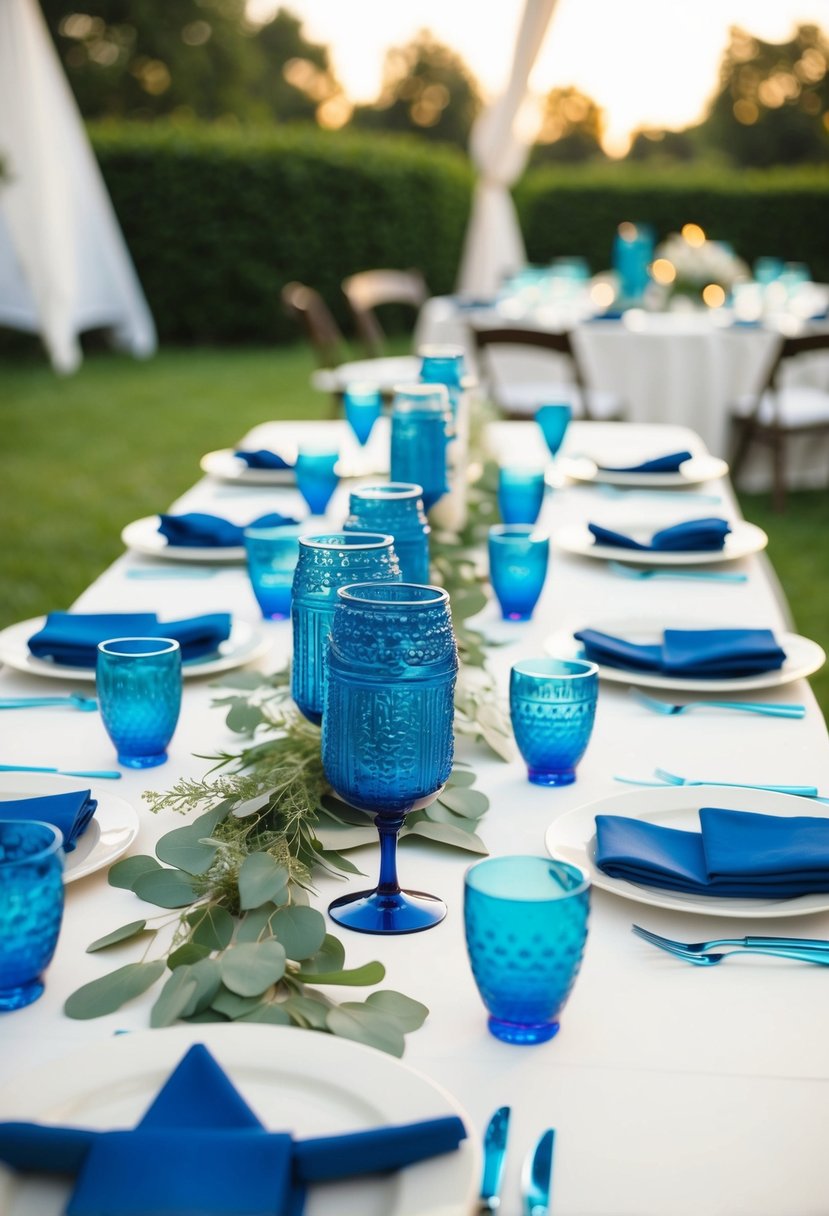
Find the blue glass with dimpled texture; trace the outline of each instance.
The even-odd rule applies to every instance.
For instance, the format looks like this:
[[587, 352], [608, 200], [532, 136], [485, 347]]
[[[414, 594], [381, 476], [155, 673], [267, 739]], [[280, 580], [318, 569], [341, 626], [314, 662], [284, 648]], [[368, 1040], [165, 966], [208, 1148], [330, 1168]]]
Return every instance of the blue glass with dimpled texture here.
[[181, 651], [177, 642], [158, 638], [125, 638], [100, 643], [97, 656], [96, 682], [102, 721], [116, 749], [119, 763], [127, 767], [143, 769], [164, 763], [167, 759], [166, 749], [173, 735], [179, 716], [182, 692]]
[[572, 407], [567, 403], [560, 404], [547, 404], [540, 406], [536, 412], [535, 419], [540, 428], [551, 455], [555, 457], [561, 447], [572, 416]]
[[593, 730], [598, 694], [598, 671], [595, 664], [574, 660], [540, 659], [521, 662], [512, 667], [510, 678], [510, 712], [516, 743], [527, 766], [529, 781], [535, 784], [554, 786], [571, 784], [575, 779], [577, 765], [585, 752]]
[[464, 909], [466, 941], [473, 977], [489, 1015], [488, 1026], [493, 1036], [512, 1044], [529, 1045], [550, 1040], [559, 1030], [559, 1017], [577, 977], [585, 946], [589, 908], [589, 884], [580, 870], [568, 864], [539, 857], [508, 856], [487, 859], [469, 868], [465, 878]]
[[541, 511], [545, 489], [544, 473], [540, 470], [501, 467], [499, 471], [498, 482], [498, 506], [504, 524], [535, 524]]
[[545, 584], [549, 557], [549, 540], [546, 535], [534, 533], [532, 527], [521, 525], [496, 526], [490, 528], [488, 544], [491, 584], [505, 620], [525, 621], [530, 619]]
[[310, 452], [300, 450], [295, 463], [296, 484], [312, 515], [323, 515], [338, 484], [339, 477], [335, 470], [338, 459], [338, 452]]
[[397, 390], [393, 399], [391, 425], [391, 480], [395, 482], [408, 482], [422, 485], [424, 509], [428, 511], [448, 490], [447, 469], [447, 446], [452, 434], [452, 415], [446, 386], [423, 384]]
[[401, 577], [392, 537], [387, 534], [341, 532], [301, 537], [299, 543], [299, 557], [294, 574], [291, 607], [293, 654], [291, 669], [291, 695], [307, 720], [319, 725], [323, 716], [326, 650], [338, 588], [351, 583], [368, 581], [399, 582]]
[[36, 821], [0, 820], [0, 1012], [21, 1008], [38, 999], [44, 989], [42, 974], [54, 954], [62, 919], [64, 902], [62, 836], [52, 825]]
[[382, 396], [380, 390], [369, 385], [357, 385], [351, 384], [343, 391], [343, 399], [345, 416], [359, 444], [363, 446], [367, 443], [374, 426], [382, 411]]
[[388, 483], [361, 487], [350, 494], [350, 513], [343, 526], [345, 532], [367, 532], [392, 534], [403, 581], [424, 584], [429, 582], [429, 539], [430, 529], [423, 507], [421, 486], [415, 483]]
[[377, 888], [341, 897], [328, 910], [336, 922], [361, 932], [395, 934], [421, 931], [441, 921], [447, 911], [442, 901], [422, 892], [401, 890], [396, 873], [396, 840], [407, 813], [429, 804], [444, 784], [452, 768], [454, 693], [458, 662], [447, 593], [443, 589], [409, 584], [374, 584], [341, 589], [331, 631], [322, 744], [323, 769], [333, 789], [347, 803], [374, 816], [380, 839], [380, 874]]

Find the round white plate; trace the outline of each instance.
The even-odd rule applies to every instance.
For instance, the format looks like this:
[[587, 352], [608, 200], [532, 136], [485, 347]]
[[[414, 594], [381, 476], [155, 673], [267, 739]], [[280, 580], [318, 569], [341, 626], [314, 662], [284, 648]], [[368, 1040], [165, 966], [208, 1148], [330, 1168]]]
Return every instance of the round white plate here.
[[[726, 536], [723, 550], [706, 550], [656, 551], [628, 549], [620, 546], [598, 544], [586, 525], [580, 524], [565, 527], [554, 533], [554, 543], [561, 549], [577, 555], [644, 565], [663, 566], [695, 565], [733, 561], [764, 549], [768, 543], [768, 537], [761, 527], [739, 519], [731, 524], [732, 531]], [[653, 533], [671, 524], [658, 522], [652, 516], [648, 519], [640, 518], [628, 524], [615, 521], [606, 524], [600, 519], [594, 520], [642, 542], [648, 542]]]
[[[383, 1052], [335, 1036], [289, 1027], [246, 1024], [179, 1026], [101, 1039], [91, 1047], [19, 1077], [0, 1092], [3, 1119], [74, 1125], [98, 1129], [127, 1128], [136, 1124], [163, 1083], [193, 1043], [205, 1045], [268, 1129], [291, 1131], [298, 1139], [337, 1134], [454, 1115], [462, 1118], [469, 1134], [457, 1150], [395, 1172], [309, 1187], [305, 1216], [463, 1216], [472, 1210], [481, 1166], [475, 1126], [453, 1098], [428, 1078]], [[0, 1208], [5, 1216], [61, 1216], [70, 1190], [65, 1180], [25, 1177], [0, 1173]]]
[[[293, 485], [295, 481], [295, 469], [265, 469], [251, 468], [241, 459], [234, 455], [234, 449], [224, 449], [205, 453], [200, 462], [200, 467], [206, 473], [217, 480], [245, 485]], [[296, 462], [296, 444], [290, 450], [283, 450], [279, 454], [290, 463]]]
[[[617, 683], [670, 690], [704, 693], [722, 692], [730, 694], [780, 686], [811, 675], [822, 667], [827, 656], [818, 644], [800, 635], [777, 632], [776, 636], [787, 657], [780, 669], [737, 678], [693, 679], [656, 673], [638, 672], [599, 664], [600, 678]], [[627, 618], [608, 621], [590, 622], [589, 627], [636, 643], [651, 644], [660, 642], [664, 628], [691, 629], [715, 629], [732, 627], [720, 621], [656, 620]], [[546, 652], [555, 657], [568, 658], [581, 657], [582, 645], [571, 632], [561, 631], [546, 638], [544, 644]]]
[[595, 864], [595, 818], [597, 814], [620, 815], [668, 827], [699, 831], [699, 807], [710, 806], [782, 816], [802, 816], [825, 817], [826, 807], [807, 798], [759, 790], [711, 786], [669, 786], [631, 791], [606, 797], [573, 809], [552, 823], [545, 834], [546, 847], [553, 858], [573, 862], [586, 871], [595, 887], [636, 902], [677, 911], [736, 918], [778, 918], [828, 911], [829, 893], [810, 894], [788, 899], [750, 899], [698, 896], [643, 886], [605, 875]]
[[[66, 666], [33, 656], [28, 648], [28, 640], [44, 626], [46, 617], [38, 617], [15, 623], [0, 632], [0, 662], [12, 668], [29, 674], [67, 680], [95, 682], [95, 669]], [[265, 633], [246, 622], [234, 618], [228, 639], [221, 643], [217, 651], [202, 658], [186, 660], [181, 667], [184, 678], [214, 674], [242, 666], [263, 656], [270, 649], [271, 641]]]
[[155, 558], [186, 562], [213, 563], [245, 563], [246, 553], [244, 546], [207, 547], [191, 547], [179, 545], [169, 545], [167, 538], [158, 532], [159, 516], [155, 515], [133, 521], [124, 528], [121, 534], [121, 539], [127, 549]]
[[[693, 457], [682, 464], [677, 472], [665, 473], [625, 473], [599, 468], [594, 459], [585, 456], [561, 459], [561, 468], [571, 478], [577, 481], [601, 483], [626, 487], [678, 488], [699, 484], [724, 477], [728, 472], [728, 462], [708, 454]], [[630, 464], [648, 459], [648, 454], [619, 452], [610, 454], [605, 459], [609, 462], [624, 464], [629, 460]], [[653, 458], [660, 453], [654, 452]]]
[[0, 802], [17, 799], [43, 796], [91, 788], [94, 783], [93, 796], [98, 801], [98, 807], [87, 829], [78, 839], [75, 849], [65, 855], [64, 882], [70, 883], [111, 864], [126, 851], [138, 834], [139, 824], [137, 813], [131, 805], [110, 791], [103, 782], [93, 783], [95, 779], [69, 778], [53, 774], [23, 773], [0, 773]]

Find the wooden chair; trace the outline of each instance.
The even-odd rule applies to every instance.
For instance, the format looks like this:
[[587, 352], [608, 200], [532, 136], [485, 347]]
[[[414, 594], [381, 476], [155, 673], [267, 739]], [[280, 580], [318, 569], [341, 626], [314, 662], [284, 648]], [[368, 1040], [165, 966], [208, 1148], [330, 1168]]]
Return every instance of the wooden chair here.
[[733, 438], [731, 461], [732, 478], [736, 479], [752, 445], [758, 443], [771, 449], [772, 471], [772, 503], [774, 511], [783, 512], [786, 502], [786, 454], [788, 438], [795, 436], [825, 436], [829, 441], [829, 390], [821, 388], [782, 382], [784, 371], [793, 359], [821, 352], [829, 353], [829, 330], [783, 340], [758, 393], [738, 400], [733, 406], [730, 419]]
[[335, 368], [348, 357], [347, 347], [341, 330], [321, 295], [315, 289], [294, 280], [283, 287], [281, 297], [286, 310], [300, 322], [314, 350], [319, 368]]
[[418, 311], [428, 297], [428, 289], [422, 274], [416, 269], [404, 270], [379, 269], [361, 272], [343, 279], [342, 288], [349, 305], [359, 339], [370, 357], [378, 357], [384, 355], [386, 335], [374, 309], [389, 304], [402, 304]]
[[[515, 327], [483, 328], [471, 327], [478, 359], [480, 377], [494, 403], [508, 419], [531, 419], [541, 404], [570, 402], [575, 416], [590, 420], [606, 420], [618, 418], [623, 414], [623, 403], [614, 393], [591, 389], [587, 385], [568, 332], [553, 332]], [[510, 379], [503, 366], [499, 369], [499, 351], [505, 364], [507, 354], [513, 358], [522, 353], [539, 352], [558, 357], [558, 361], [548, 360], [550, 366], [549, 377]], [[561, 375], [562, 367], [570, 373], [569, 379]]]

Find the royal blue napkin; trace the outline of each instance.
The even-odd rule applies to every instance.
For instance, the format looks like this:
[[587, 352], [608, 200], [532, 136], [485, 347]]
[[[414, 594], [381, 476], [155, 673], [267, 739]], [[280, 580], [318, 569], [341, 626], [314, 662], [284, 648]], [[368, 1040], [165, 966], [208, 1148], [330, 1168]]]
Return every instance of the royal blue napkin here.
[[280, 455], [267, 449], [249, 450], [235, 450], [234, 455], [240, 459], [251, 469], [264, 470], [288, 470], [294, 467]]
[[244, 546], [244, 531], [247, 526], [269, 528], [297, 524], [297, 519], [276, 513], [269, 513], [251, 521], [249, 525], [237, 525], [220, 517], [204, 513], [187, 513], [180, 515], [161, 514], [158, 531], [166, 537], [169, 546], [183, 546], [195, 548], [216, 548], [239, 547]]
[[78, 839], [88, 827], [97, 807], [97, 800], [92, 798], [90, 790], [64, 792], [50, 795], [5, 801], [0, 801], [0, 820], [33, 820], [45, 822], [56, 826], [63, 835], [65, 852], [73, 852]]
[[722, 551], [725, 539], [731, 530], [730, 525], [723, 519], [711, 517], [685, 521], [654, 533], [649, 543], [640, 542], [631, 537], [590, 522], [588, 528], [599, 544], [641, 551]]
[[693, 457], [690, 451], [682, 450], [647, 460], [635, 465], [623, 466], [615, 466], [599, 465], [600, 470], [608, 472], [633, 473], [667, 473], [678, 472], [681, 464]]
[[118, 613], [94, 614], [55, 612], [48, 615], [44, 627], [29, 639], [28, 646], [33, 655], [67, 666], [94, 668], [96, 663], [98, 644], [102, 641], [122, 637], [171, 637], [180, 642], [183, 660], [199, 658], [213, 653], [230, 634], [231, 616], [227, 613], [216, 613], [173, 621], [160, 622], [155, 613]]
[[687, 893], [738, 898], [787, 898], [809, 893], [829, 891], [829, 819], [818, 817], [783, 817], [705, 806], [699, 810], [700, 832], [687, 831], [620, 816], [600, 815], [596, 817], [596, 865], [608, 875], [645, 885]]
[[736, 678], [779, 669], [787, 657], [770, 629], [736, 629], [714, 630], [665, 630], [660, 644], [640, 644], [596, 630], [586, 629], [575, 633], [575, 638], [581, 641], [587, 658], [602, 665], [690, 678]]

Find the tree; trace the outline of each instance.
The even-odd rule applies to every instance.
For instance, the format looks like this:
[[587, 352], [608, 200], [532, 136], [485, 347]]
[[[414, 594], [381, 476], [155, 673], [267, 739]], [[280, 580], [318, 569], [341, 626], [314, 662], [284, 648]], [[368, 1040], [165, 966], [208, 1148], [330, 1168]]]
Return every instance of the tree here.
[[350, 108], [332, 71], [327, 48], [307, 41], [303, 34], [301, 21], [287, 10], [280, 8], [273, 18], [258, 29], [254, 39], [262, 60], [261, 73], [253, 92], [268, 114], [281, 120], [303, 120], [318, 121], [327, 126], [340, 126], [348, 119]]
[[696, 127], [678, 131], [666, 129], [641, 129], [634, 132], [630, 148], [625, 159], [633, 161], [687, 162], [695, 159], [698, 154], [697, 140], [695, 136]]
[[600, 143], [604, 130], [604, 113], [597, 103], [573, 86], [552, 89], [545, 97], [541, 129], [531, 155], [531, 165], [568, 162], [572, 163], [605, 157]]

